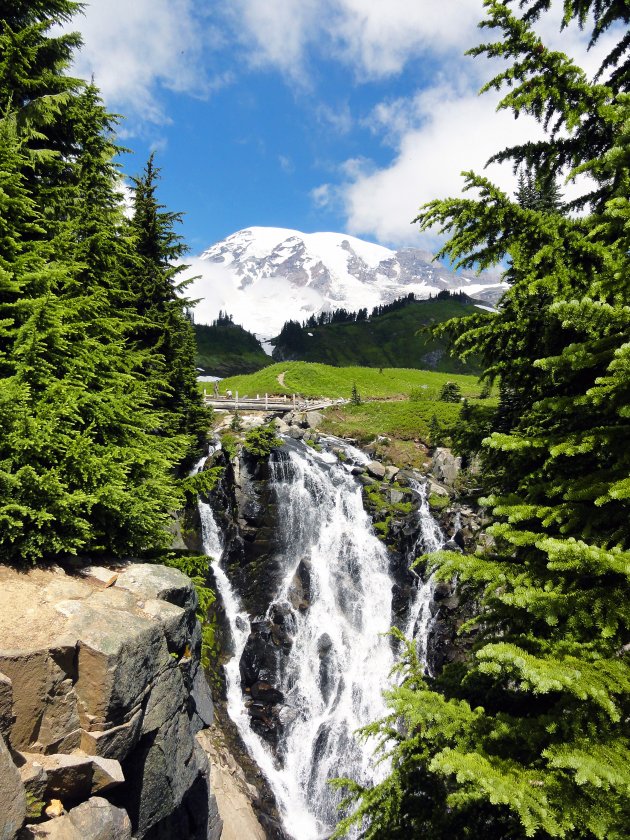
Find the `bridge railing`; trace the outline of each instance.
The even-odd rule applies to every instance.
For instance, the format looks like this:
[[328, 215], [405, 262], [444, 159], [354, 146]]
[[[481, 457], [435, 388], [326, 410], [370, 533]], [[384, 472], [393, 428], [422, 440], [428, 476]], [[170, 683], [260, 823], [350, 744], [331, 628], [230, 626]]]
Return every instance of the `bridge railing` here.
[[240, 397], [238, 391], [233, 394], [225, 395], [209, 394], [204, 387], [204, 401], [216, 408], [222, 408], [238, 410], [244, 409], [257, 410], [313, 410], [334, 404], [333, 400], [308, 400], [296, 394], [289, 395], [271, 395], [267, 393], [262, 396], [258, 394], [255, 398], [247, 396]]

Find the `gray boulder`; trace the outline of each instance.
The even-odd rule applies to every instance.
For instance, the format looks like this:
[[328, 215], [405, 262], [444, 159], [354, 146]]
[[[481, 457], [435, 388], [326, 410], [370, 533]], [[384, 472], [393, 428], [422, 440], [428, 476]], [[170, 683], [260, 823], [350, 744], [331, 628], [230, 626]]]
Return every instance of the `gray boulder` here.
[[124, 810], [116, 807], [102, 797], [93, 797], [72, 809], [69, 813], [38, 825], [28, 825], [19, 833], [19, 840], [34, 840], [39, 837], [43, 840], [131, 840], [131, 822]]
[[2, 735], [0, 735], [0, 840], [12, 840], [23, 823], [26, 815], [26, 799], [25, 790], [21, 780], [19, 771], [13, 762], [10, 754]]
[[372, 461], [366, 465], [366, 469], [369, 475], [377, 479], [381, 480], [385, 478], [386, 474], [386, 470], [385, 466], [381, 463], [377, 461]]
[[305, 416], [307, 426], [312, 429], [318, 428], [324, 420], [324, 416], [321, 412], [315, 411], [308, 411]]
[[452, 487], [461, 469], [462, 459], [453, 455], [450, 449], [442, 447], [438, 447], [434, 453], [432, 463], [432, 471], [437, 481], [447, 486]]
[[29, 753], [18, 753], [16, 761], [21, 762], [20, 773], [27, 788], [34, 796], [38, 790], [37, 798], [44, 800], [60, 799], [62, 802], [86, 800], [92, 794], [103, 792], [123, 783], [125, 778], [118, 760], [86, 755], [78, 752], [71, 754], [60, 753], [49, 755]]
[[129, 564], [119, 575], [115, 583], [115, 587], [121, 587], [130, 591], [142, 600], [159, 599], [166, 601], [186, 609], [196, 609], [197, 605], [196, 593], [189, 579], [177, 569], [160, 565], [144, 564]]
[[72, 750], [80, 745], [80, 726], [76, 693], [73, 685], [75, 648], [73, 644], [59, 645], [53, 642], [49, 650], [0, 650], [0, 670], [9, 677], [12, 685], [12, 711], [14, 718], [10, 734], [11, 745], [13, 749], [47, 752]]

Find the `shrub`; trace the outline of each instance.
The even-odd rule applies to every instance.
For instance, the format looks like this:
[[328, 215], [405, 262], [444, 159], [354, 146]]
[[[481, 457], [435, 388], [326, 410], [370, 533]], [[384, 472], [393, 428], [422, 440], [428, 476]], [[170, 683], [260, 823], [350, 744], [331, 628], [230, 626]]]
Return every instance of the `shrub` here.
[[221, 447], [230, 461], [237, 455], [237, 438], [229, 432], [226, 432], [221, 435]]
[[456, 382], [447, 381], [442, 387], [439, 396], [439, 400], [445, 402], [456, 403], [460, 401], [462, 395], [461, 388]]
[[282, 444], [282, 440], [276, 435], [275, 428], [270, 424], [251, 429], [246, 435], [244, 445], [244, 449], [251, 455], [259, 459], [267, 458], [273, 450], [279, 448]]

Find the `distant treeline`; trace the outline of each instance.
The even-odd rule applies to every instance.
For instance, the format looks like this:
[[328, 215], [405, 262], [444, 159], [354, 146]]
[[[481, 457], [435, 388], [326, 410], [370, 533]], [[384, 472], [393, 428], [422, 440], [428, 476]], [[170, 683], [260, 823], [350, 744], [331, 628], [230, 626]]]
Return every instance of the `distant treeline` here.
[[227, 326], [234, 326], [233, 316], [226, 311], [219, 310], [218, 317], [211, 322], [210, 326], [216, 327]]
[[[416, 303], [425, 303], [432, 300], [453, 300], [463, 303], [471, 303], [472, 299], [463, 292], [451, 292], [447, 290], [442, 290], [435, 296], [430, 295], [428, 299], [419, 299], [415, 297], [414, 293], [410, 293], [391, 302], [374, 307], [368, 316], [368, 308], [362, 308], [357, 311], [352, 311], [342, 308], [322, 312], [317, 315], [313, 314], [302, 323], [292, 320], [286, 321], [277, 339], [277, 343], [294, 347], [297, 336], [302, 334], [302, 330], [326, 326], [331, 324], [350, 323], [365, 321], [406, 307]], [[231, 318], [228, 315], [220, 312], [219, 317]]]

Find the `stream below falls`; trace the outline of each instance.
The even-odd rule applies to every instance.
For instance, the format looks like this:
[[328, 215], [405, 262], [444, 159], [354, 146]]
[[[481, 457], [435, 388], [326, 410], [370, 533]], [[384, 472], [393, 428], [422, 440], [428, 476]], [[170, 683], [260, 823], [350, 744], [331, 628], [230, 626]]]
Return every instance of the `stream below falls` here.
[[[271, 785], [286, 832], [297, 840], [321, 840], [329, 836], [338, 819], [340, 793], [327, 784], [330, 778], [348, 776], [364, 784], [375, 783], [387, 773], [386, 762], [377, 764], [373, 757], [375, 742], [358, 738], [356, 730], [386, 714], [382, 691], [388, 687], [395, 654], [388, 632], [393, 624], [392, 603], [394, 582], [390, 573], [388, 551], [375, 534], [362, 502], [361, 485], [336, 455], [292, 441], [271, 457], [271, 486], [278, 508], [277, 560], [282, 579], [265, 617], [280, 621], [291, 643], [275, 650], [274, 687], [282, 698], [282, 731], [275, 751], [252, 728], [241, 679], [241, 659], [251, 633], [251, 621], [222, 565], [223, 541], [210, 505], [199, 500], [204, 551], [212, 558], [214, 575], [232, 638], [233, 655], [226, 667], [227, 709], [247, 748]], [[420, 656], [424, 658], [431, 617], [431, 581], [417, 580], [403, 631], [416, 641]], [[445, 540], [430, 513], [423, 483], [412, 486], [417, 504], [418, 537], [408, 559], [440, 547]], [[304, 581], [306, 573], [309, 605], [296, 608], [296, 581]]]

